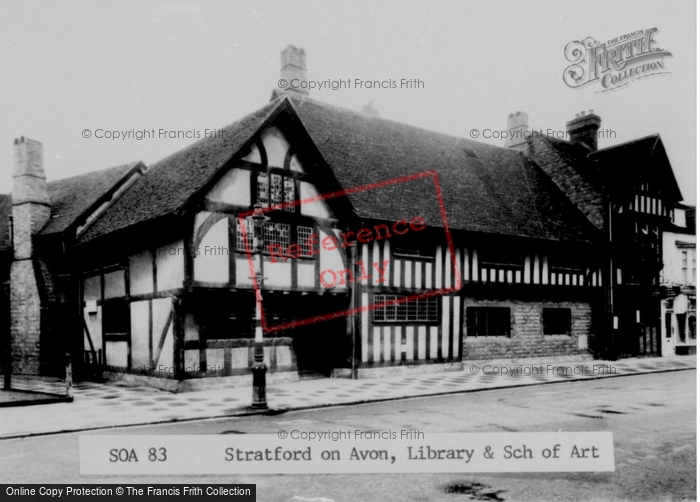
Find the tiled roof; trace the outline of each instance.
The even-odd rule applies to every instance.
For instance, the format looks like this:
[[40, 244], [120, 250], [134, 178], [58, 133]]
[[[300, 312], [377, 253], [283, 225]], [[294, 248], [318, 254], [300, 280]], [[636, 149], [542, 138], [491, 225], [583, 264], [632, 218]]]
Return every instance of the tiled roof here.
[[176, 212], [240, 149], [272, 114], [282, 100], [277, 100], [238, 121], [224, 128], [222, 133], [212, 137], [203, 139], [150, 166], [147, 172], [142, 176], [90, 226], [80, 238], [78, 242], [86, 242], [105, 234]]
[[[339, 108], [305, 98], [292, 98], [294, 108], [324, 159], [344, 189], [429, 170], [438, 172], [450, 228], [472, 231], [566, 241], [594, 239], [592, 228], [535, 164], [518, 152], [462, 138], [447, 135]], [[426, 178], [349, 196], [353, 206], [360, 217], [396, 220], [422, 215], [432, 225], [443, 226], [432, 180]]]
[[130, 171], [141, 164], [139, 161], [102, 170], [49, 182], [48, 189], [52, 205], [51, 220], [41, 229], [40, 234], [44, 235], [62, 232], [89, 209], [105, 194]]
[[[38, 234], [47, 235], [63, 232], [82, 215], [97, 203], [99, 199], [103, 196], [134, 168], [143, 164], [136, 162], [53, 181], [46, 183], [52, 204], [51, 218]], [[9, 230], [9, 217], [12, 212], [12, 194], [0, 194], [0, 251], [8, 250], [10, 245]]]
[[[225, 128], [225, 137], [201, 140], [155, 164], [86, 231], [80, 242], [85, 242], [120, 229], [175, 213], [247, 143], [258, 129], [284, 107], [298, 116], [321, 155], [342, 187], [349, 188], [431, 170], [438, 172], [450, 228], [553, 240], [575, 241], [595, 239], [594, 230], [538, 167], [520, 153], [466, 139], [446, 135], [336, 107], [305, 98], [285, 98], [273, 94], [273, 101], [256, 112]], [[439, 207], [432, 179], [422, 179], [358, 193], [348, 197], [359, 217], [393, 220], [405, 219], [421, 215], [432, 225], [442, 227]]]
[[528, 153], [558, 187], [599, 230], [604, 230], [604, 214], [602, 190], [586, 174], [588, 149], [580, 145], [549, 137], [538, 136], [531, 139], [528, 146]]

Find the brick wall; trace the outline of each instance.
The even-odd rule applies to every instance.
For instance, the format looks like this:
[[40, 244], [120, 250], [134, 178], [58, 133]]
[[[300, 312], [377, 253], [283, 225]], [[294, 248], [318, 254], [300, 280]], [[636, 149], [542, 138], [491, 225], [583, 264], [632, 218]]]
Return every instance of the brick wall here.
[[12, 345], [11, 352], [13, 363], [13, 373], [38, 374], [40, 366], [41, 308], [41, 303], [32, 260], [21, 260], [12, 262], [11, 274], [10, 303], [11, 320], [10, 325]]
[[[592, 342], [592, 313], [590, 304], [581, 302], [532, 302], [518, 301], [496, 302], [465, 299], [464, 308], [475, 306], [509, 307], [511, 318], [511, 337], [479, 337], [469, 336], [466, 324], [467, 317], [465, 309], [463, 327], [464, 333], [463, 360], [537, 357], [588, 354], [589, 349], [579, 349], [579, 335], [586, 336], [589, 347]], [[558, 308], [571, 308], [571, 335], [543, 335], [543, 308]]]
[[38, 374], [41, 369], [41, 352], [42, 320], [45, 314], [42, 303], [42, 296], [39, 289], [44, 282], [38, 280], [37, 271], [41, 274], [33, 245], [33, 237], [49, 220], [51, 212], [50, 200], [43, 168], [43, 148], [40, 142], [22, 137], [14, 142], [14, 161], [12, 202], [13, 226], [12, 240], [14, 256], [10, 274], [10, 316], [11, 354], [13, 362], [13, 371], [17, 373]]

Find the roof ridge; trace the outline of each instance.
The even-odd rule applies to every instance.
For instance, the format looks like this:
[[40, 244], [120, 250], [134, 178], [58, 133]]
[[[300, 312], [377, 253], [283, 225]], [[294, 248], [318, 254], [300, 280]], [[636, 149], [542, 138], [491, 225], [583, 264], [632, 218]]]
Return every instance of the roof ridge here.
[[139, 163], [143, 164], [143, 161], [139, 160], [140, 161], [135, 161], [105, 168], [101, 169], [98, 169], [84, 173], [74, 175], [56, 179], [55, 180], [47, 181], [48, 186], [55, 183], [74, 180], [81, 177], [86, 177], [90, 175], [94, 175], [96, 173], [103, 173], [107, 171], [114, 170], [127, 167], [132, 168], [139, 164]]
[[[597, 153], [604, 152], [608, 150], [616, 148], [638, 142], [644, 141], [655, 137], [657, 141], [661, 139], [659, 133], [654, 133], [649, 135], [631, 140], [621, 143], [617, 144], [601, 149], [595, 151], [590, 153], [590, 155], [594, 155]], [[652, 149], [656, 147], [656, 141], [655, 143]]]
[[[418, 132], [432, 134], [459, 141], [465, 142], [470, 146], [477, 146], [496, 149], [506, 152], [519, 153], [516, 151], [508, 148], [474, 140], [474, 139], [441, 132], [392, 119], [380, 116], [370, 116], [360, 111], [355, 110], [307, 97], [285, 95], [284, 98], [289, 100], [297, 114], [300, 115], [295, 105], [294, 100], [298, 100], [302, 103], [308, 101], [323, 107], [327, 107], [343, 113], [350, 113], [364, 119], [374, 121], [381, 121], [400, 126], [410, 128]], [[454, 148], [458, 148], [456, 142]]]

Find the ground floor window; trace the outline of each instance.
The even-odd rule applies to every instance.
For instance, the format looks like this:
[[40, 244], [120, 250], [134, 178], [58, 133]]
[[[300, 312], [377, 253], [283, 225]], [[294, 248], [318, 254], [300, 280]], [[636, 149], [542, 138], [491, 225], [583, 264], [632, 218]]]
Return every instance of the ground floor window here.
[[406, 297], [398, 295], [375, 295], [374, 303], [379, 305], [374, 310], [374, 322], [437, 322], [439, 319], [438, 297], [432, 297], [397, 303], [390, 303]]
[[254, 336], [254, 330], [255, 304], [253, 292], [242, 292], [234, 293], [213, 291], [215, 292], [199, 292], [192, 297], [190, 306], [200, 330], [201, 339], [221, 339], [248, 338]]
[[130, 331], [130, 312], [129, 303], [124, 299], [111, 299], [105, 301], [102, 305], [102, 330], [104, 335], [127, 335]]
[[467, 307], [466, 311], [467, 323], [467, 336], [484, 337], [511, 337], [511, 316], [509, 307]]
[[571, 335], [572, 323], [571, 308], [543, 308], [543, 327], [544, 335]]

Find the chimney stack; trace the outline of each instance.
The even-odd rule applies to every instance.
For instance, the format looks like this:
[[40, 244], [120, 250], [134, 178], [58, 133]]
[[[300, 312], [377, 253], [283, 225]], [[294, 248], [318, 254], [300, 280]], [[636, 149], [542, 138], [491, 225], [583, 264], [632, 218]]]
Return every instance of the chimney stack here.
[[49, 220], [51, 213], [51, 205], [43, 165], [43, 148], [40, 142], [22, 137], [14, 140], [14, 161], [12, 203], [12, 241], [14, 257], [11, 265], [10, 288], [10, 310], [11, 354], [14, 372], [29, 374], [40, 374], [40, 348], [42, 321], [42, 302], [37, 278], [40, 268], [33, 245], [33, 238]]
[[506, 138], [504, 147], [524, 152], [527, 148], [527, 133], [529, 130], [527, 113], [518, 111], [514, 114], [511, 113], [508, 117], [507, 123], [508, 137]]
[[51, 212], [51, 204], [43, 164], [43, 144], [37, 141], [22, 137], [14, 140], [14, 161], [12, 198], [13, 214], [13, 243], [15, 260], [27, 259], [33, 257], [33, 253], [31, 236], [35, 235], [49, 220]]
[[361, 108], [361, 113], [373, 117], [380, 117], [380, 114], [377, 108], [373, 105], [372, 101], [370, 101]]
[[569, 135], [570, 142], [583, 145], [591, 152], [596, 151], [598, 147], [597, 140], [597, 134], [602, 122], [601, 117], [593, 113], [590, 109], [588, 114], [584, 111], [576, 115], [574, 119], [566, 123], [567, 134]]
[[298, 48], [290, 44], [281, 54], [281, 80], [287, 84], [283, 86], [278, 86], [281, 91], [296, 95], [304, 96], [305, 97], [309, 95], [307, 74], [306, 71], [306, 53], [304, 49]]

